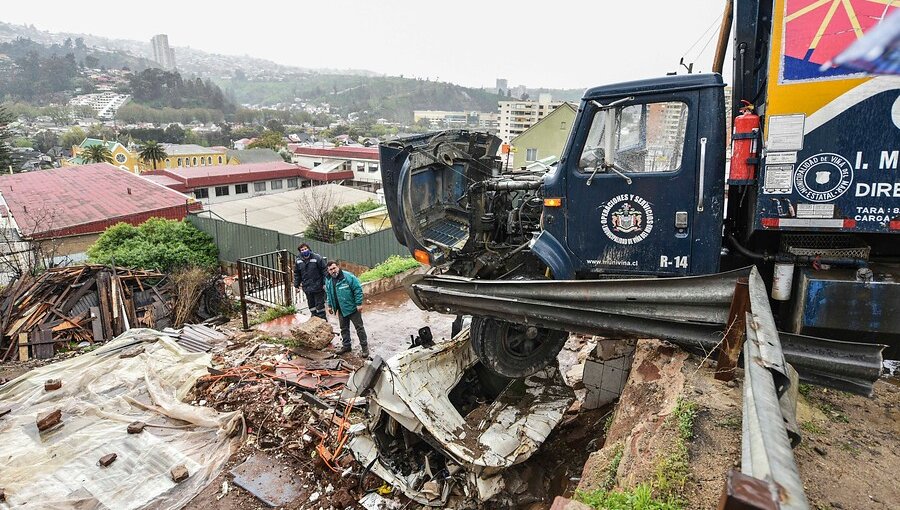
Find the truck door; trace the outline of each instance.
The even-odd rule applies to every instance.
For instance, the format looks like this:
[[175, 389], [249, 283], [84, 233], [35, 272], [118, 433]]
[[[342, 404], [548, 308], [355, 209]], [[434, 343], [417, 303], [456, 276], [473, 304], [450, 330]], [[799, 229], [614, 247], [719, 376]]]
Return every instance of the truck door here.
[[[700, 90], [679, 87], [674, 90], [640, 90], [630, 94], [616, 93], [607, 95], [586, 96], [576, 132], [571, 139], [564, 167], [566, 174], [566, 244], [580, 272], [684, 275], [708, 272], [711, 256], [717, 259], [721, 243], [721, 210], [724, 191], [722, 174], [712, 180], [710, 173], [724, 173], [724, 108], [713, 106], [712, 110], [722, 118], [699, 133], [698, 118], [706, 100]], [[704, 264], [693, 264], [695, 244], [704, 247]], [[710, 229], [707, 221], [697, 222], [703, 215], [716, 216], [719, 230]], [[722, 102], [721, 79], [716, 76], [718, 94], [710, 95]], [[712, 236], [715, 253], [708, 253]], [[715, 203], [711, 203], [709, 195], [715, 195]]]

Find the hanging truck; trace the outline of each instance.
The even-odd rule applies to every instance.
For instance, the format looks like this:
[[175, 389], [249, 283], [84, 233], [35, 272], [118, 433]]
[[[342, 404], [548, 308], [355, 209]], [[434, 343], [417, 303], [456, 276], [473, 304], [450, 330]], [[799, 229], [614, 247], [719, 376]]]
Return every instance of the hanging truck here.
[[[737, 0], [725, 18], [734, 17], [733, 128], [730, 143], [726, 131], [725, 83], [719, 73], [673, 76], [595, 87], [584, 92], [572, 130], [557, 164], [505, 171], [497, 155], [501, 140], [489, 134], [466, 131], [433, 133], [381, 144], [380, 153], [387, 206], [396, 236], [420, 262], [440, 268], [442, 273], [482, 281], [586, 280], [646, 277], [678, 291], [685, 301], [704, 299], [691, 294], [693, 278], [755, 264], [764, 276], [779, 329], [788, 334], [891, 345], [886, 355], [897, 357], [900, 328], [900, 77], [871, 75], [824, 65], [839, 51], [900, 6], [870, 1], [818, 2]], [[483, 363], [499, 374], [515, 377], [532, 374], [555, 358], [567, 335], [537, 314], [526, 322], [500, 312], [479, 311], [472, 300], [453, 299], [452, 278], [430, 282], [446, 298], [428, 304], [417, 290], [420, 305], [453, 313], [472, 315], [472, 346]], [[629, 315], [632, 297], [607, 297], [608, 312]], [[526, 286], [510, 287], [505, 303], [527, 298]], [[580, 299], [572, 283], [555, 289], [572, 302]], [[724, 59], [724, 35], [717, 53], [718, 70]], [[691, 311], [676, 319], [692, 322]]]

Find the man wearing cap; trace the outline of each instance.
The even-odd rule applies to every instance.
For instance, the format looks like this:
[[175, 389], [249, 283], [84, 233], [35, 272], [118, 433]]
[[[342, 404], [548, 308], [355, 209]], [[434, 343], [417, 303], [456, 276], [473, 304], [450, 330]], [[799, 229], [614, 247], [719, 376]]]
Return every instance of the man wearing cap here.
[[313, 252], [307, 243], [303, 243], [298, 246], [298, 255], [295, 260], [294, 281], [294, 287], [298, 292], [302, 289], [306, 297], [310, 313], [326, 321], [325, 306], [325, 296], [326, 262], [322, 256]]

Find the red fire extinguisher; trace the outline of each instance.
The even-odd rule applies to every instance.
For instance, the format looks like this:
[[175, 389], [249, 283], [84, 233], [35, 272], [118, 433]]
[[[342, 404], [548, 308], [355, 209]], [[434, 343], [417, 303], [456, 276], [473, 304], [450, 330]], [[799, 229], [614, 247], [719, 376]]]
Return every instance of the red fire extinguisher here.
[[744, 105], [741, 109], [741, 114], [734, 119], [734, 125], [732, 137], [733, 144], [728, 183], [730, 185], [747, 185], [755, 182], [756, 168], [759, 163], [759, 141], [760, 117], [753, 112], [754, 106], [745, 100], [741, 100]]

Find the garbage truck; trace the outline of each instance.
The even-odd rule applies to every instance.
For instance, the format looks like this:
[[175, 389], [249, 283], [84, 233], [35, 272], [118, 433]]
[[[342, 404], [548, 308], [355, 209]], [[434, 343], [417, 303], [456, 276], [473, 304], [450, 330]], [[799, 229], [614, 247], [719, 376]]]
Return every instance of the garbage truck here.
[[[900, 323], [900, 76], [874, 75], [830, 64], [835, 55], [900, 7], [897, 3], [863, 1], [735, 0], [724, 17], [733, 19], [733, 71], [728, 105], [721, 73], [674, 75], [599, 86], [585, 90], [569, 137], [556, 163], [507, 170], [498, 154], [502, 141], [493, 134], [463, 130], [429, 133], [380, 144], [380, 156], [385, 196], [394, 234], [418, 261], [446, 274], [474, 279], [522, 281], [648, 278], [690, 288], [692, 278], [755, 264], [764, 276], [780, 331], [831, 339], [889, 344], [888, 357], [897, 356]], [[470, 330], [474, 349], [486, 366], [506, 376], [531, 374], [555, 358], [568, 333], [498, 317], [475, 317]], [[720, 42], [716, 63], [720, 69], [725, 54]]]

